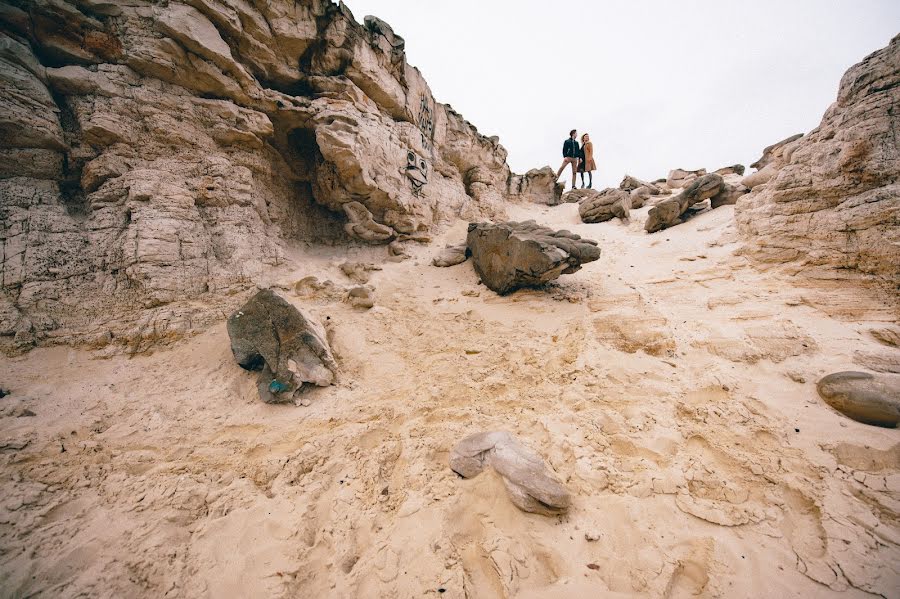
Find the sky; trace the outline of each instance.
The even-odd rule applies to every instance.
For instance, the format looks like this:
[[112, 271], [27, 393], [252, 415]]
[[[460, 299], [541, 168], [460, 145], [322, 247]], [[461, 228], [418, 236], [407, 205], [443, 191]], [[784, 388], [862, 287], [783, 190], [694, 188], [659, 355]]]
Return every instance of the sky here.
[[835, 100], [840, 79], [847, 69], [900, 34], [900, 0], [756, 0], [752, 2], [719, 0], [584, 0], [566, 3], [530, 0], [349, 0], [345, 1], [358, 21], [371, 14], [383, 19], [406, 41], [407, 61], [420, 69], [438, 101], [450, 104], [485, 135], [497, 135], [509, 153], [508, 162], [516, 173], [545, 165], [560, 166], [562, 142], [572, 128], [591, 134], [597, 166], [594, 187], [617, 186], [625, 173], [647, 180], [664, 177], [671, 168], [713, 169], [737, 163], [748, 165], [758, 159], [764, 146], [817, 126], [825, 110]]

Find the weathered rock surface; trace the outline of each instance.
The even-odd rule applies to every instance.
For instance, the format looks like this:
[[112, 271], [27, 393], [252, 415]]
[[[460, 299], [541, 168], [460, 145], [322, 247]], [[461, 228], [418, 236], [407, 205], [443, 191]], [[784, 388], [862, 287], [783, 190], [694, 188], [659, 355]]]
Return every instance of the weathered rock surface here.
[[744, 165], [740, 164], [736, 164], [731, 166], [723, 167], [714, 171], [714, 173], [723, 176], [731, 175], [735, 175], [742, 176], [745, 171]]
[[554, 206], [560, 204], [565, 184], [557, 181], [556, 171], [549, 165], [539, 169], [533, 169], [522, 175], [511, 174], [509, 181], [508, 193], [511, 198], [520, 198], [526, 201]]
[[467, 248], [466, 244], [461, 244], [457, 245], [449, 245], [442, 250], [438, 255], [433, 258], [432, 265], [439, 267], [449, 267], [466, 261], [468, 257]]
[[268, 403], [290, 401], [297, 390], [307, 383], [326, 387], [334, 382], [337, 366], [327, 341], [325, 331], [321, 324], [310, 315], [296, 308], [270, 290], [261, 290], [228, 318], [227, 327], [234, 358], [242, 368], [260, 372], [257, 385], [261, 399]]
[[718, 193], [710, 198], [710, 206], [714, 209], [724, 205], [733, 205], [745, 194], [750, 190], [742, 184], [733, 185], [725, 182]]
[[135, 352], [202, 329], [243, 301], [272, 267], [291, 259], [285, 249], [296, 243], [386, 242], [407, 237], [421, 238], [427, 230], [458, 214], [470, 219], [493, 217], [504, 198], [558, 196], [558, 187], [543, 170], [513, 178], [498, 139], [483, 136], [449, 106], [436, 101], [418, 70], [406, 63], [403, 39], [377, 18], [358, 23], [344, 5], [321, 0], [254, 2], [211, 0], [163, 3], [141, 0], [120, 3], [56, 0], [49, 2], [14, 2], [0, 10], [0, 342], [6, 350], [57, 341], [119, 346]]
[[451, 469], [464, 478], [472, 478], [481, 473], [485, 467], [491, 467], [501, 476], [512, 502], [523, 511], [547, 515], [558, 515], [566, 512], [571, 502], [568, 491], [559, 482], [540, 456], [517, 440], [513, 435], [503, 430], [473, 434], [463, 439], [452, 449], [449, 461]]
[[676, 196], [662, 201], [650, 209], [645, 226], [647, 232], [652, 233], [677, 224], [681, 215], [690, 207], [695, 204], [715, 196], [721, 192], [725, 184], [723, 178], [716, 174], [706, 174], [694, 180], [689, 186]]
[[650, 195], [658, 195], [661, 191], [657, 185], [642, 181], [630, 175], [625, 175], [619, 186], [619, 189], [631, 192], [644, 187]]
[[[579, 204], [579, 215], [583, 223], [600, 223], [614, 218], [629, 219], [629, 210], [633, 207], [634, 199], [628, 191], [612, 188], [608, 188], [601, 191], [586, 189], [567, 192], [572, 194], [580, 191]], [[642, 199], [638, 197], [638, 201], [642, 206]]]
[[693, 171], [677, 168], [670, 171], [666, 179], [666, 185], [671, 190], [679, 189], [683, 188], [697, 178], [707, 174], [706, 169], [700, 169]]
[[762, 262], [782, 264], [789, 263], [813, 276], [844, 277], [871, 275], [896, 289], [900, 274], [900, 153], [897, 140], [900, 121], [900, 39], [898, 35], [888, 45], [849, 69], [842, 79], [836, 101], [826, 112], [819, 126], [806, 136], [790, 138], [766, 149], [762, 158], [755, 164], [760, 171], [743, 178], [752, 191], [738, 201], [735, 210], [738, 229], [746, 241], [745, 253]]
[[347, 300], [353, 307], [365, 309], [372, 308], [375, 304], [375, 295], [374, 290], [369, 286], [358, 286], [348, 289]]
[[828, 375], [820, 380], [817, 384], [818, 393], [828, 404], [853, 420], [867, 424], [891, 428], [896, 428], [900, 423], [900, 375], [884, 374], [875, 375], [870, 373], [850, 371], [844, 371]]
[[555, 231], [537, 224], [533, 221], [497, 223], [470, 223], [468, 228], [467, 245], [473, 259], [473, 267], [485, 285], [499, 294], [505, 294], [525, 286], [539, 286], [566, 274], [580, 270], [581, 264], [597, 260], [601, 254], [596, 241], [582, 238], [578, 235], [565, 230]]

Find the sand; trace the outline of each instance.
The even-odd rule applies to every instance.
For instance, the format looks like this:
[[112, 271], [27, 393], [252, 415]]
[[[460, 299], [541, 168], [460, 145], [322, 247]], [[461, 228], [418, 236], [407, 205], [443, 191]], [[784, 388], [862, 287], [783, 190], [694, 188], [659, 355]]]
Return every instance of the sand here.
[[[344, 260], [383, 261], [385, 248], [297, 248], [298, 268], [273, 271], [284, 297], [325, 320], [342, 370], [337, 386], [312, 390], [296, 405], [261, 404], [251, 374], [239, 369], [231, 357], [224, 322], [203, 334], [148, 356], [108, 358], [66, 347], [37, 349], [22, 357], [0, 359], [0, 386], [13, 392], [1, 400], [0, 588], [7, 597], [560, 597], [896, 597], [900, 588], [900, 432], [859, 424], [833, 411], [816, 396], [815, 380], [835, 370], [862, 369], [854, 360], [869, 353], [896, 360], [898, 350], [879, 343], [868, 331], [897, 325], [897, 304], [862, 285], [802, 287], [785, 272], [758, 271], [738, 253], [731, 206], [701, 213], [680, 226], [649, 236], [641, 229], [648, 208], [634, 211], [631, 223], [579, 224], [576, 205], [511, 207], [509, 216], [572, 230], [601, 242], [602, 258], [549, 288], [499, 297], [480, 285], [469, 262], [442, 270], [429, 264], [444, 243], [462, 241], [467, 224], [457, 222], [406, 262], [386, 263], [372, 277], [377, 306], [365, 311], [327, 297], [297, 297], [291, 283], [309, 274], [351, 286], [338, 267]], [[562, 518], [522, 513], [510, 503], [501, 481], [491, 471], [463, 481], [447, 465], [450, 447], [469, 433], [507, 429], [542, 455], [572, 494], [572, 509]]]

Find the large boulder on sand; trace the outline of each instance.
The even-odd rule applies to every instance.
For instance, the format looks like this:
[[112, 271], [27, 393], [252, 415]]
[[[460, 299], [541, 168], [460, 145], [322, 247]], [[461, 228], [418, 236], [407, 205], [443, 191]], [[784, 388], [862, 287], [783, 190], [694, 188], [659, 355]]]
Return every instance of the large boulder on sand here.
[[[899, 34], [884, 48], [873, 53], [847, 71], [841, 81], [836, 100], [825, 113], [818, 127], [803, 137], [781, 143], [781, 149], [767, 148], [757, 166], [761, 170], [744, 178], [743, 183], [753, 189], [736, 204], [735, 217], [738, 230], [745, 240], [744, 254], [762, 262], [784, 265], [815, 278], [859, 278], [860, 273], [876, 278], [896, 289], [900, 274], [900, 157], [897, 140], [900, 127], [900, 39]], [[765, 185], [753, 180], [768, 175]]]
[[900, 376], [885, 374], [876, 375], [864, 372], [845, 371], [829, 374], [817, 383], [817, 389], [820, 396], [832, 407], [854, 420], [867, 424], [891, 428], [896, 428], [900, 423]]
[[472, 255], [474, 269], [486, 286], [502, 295], [522, 287], [541, 285], [562, 275], [579, 271], [581, 264], [599, 259], [600, 251], [596, 241], [582, 238], [578, 235], [565, 230], [557, 231], [539, 225], [532, 221], [498, 223], [470, 223], [468, 228], [467, 245]]
[[566, 512], [570, 504], [569, 494], [538, 454], [518, 441], [514, 436], [504, 430], [473, 434], [463, 439], [452, 449], [449, 461], [451, 469], [464, 478], [471, 478], [481, 473], [486, 466], [490, 466], [501, 476], [512, 502], [523, 511], [548, 515], [556, 515]]
[[337, 369], [323, 326], [309, 314], [296, 308], [270, 290], [261, 290], [228, 318], [227, 325], [233, 356], [242, 368], [260, 372], [257, 385], [261, 399], [268, 403], [289, 401], [304, 384], [327, 386], [333, 383]]
[[678, 223], [680, 217], [690, 206], [710, 198], [718, 194], [722, 189], [724, 182], [720, 175], [712, 174], [707, 174], [693, 181], [686, 189], [676, 196], [665, 200], [650, 209], [644, 229], [651, 233], [658, 231]]
[[616, 217], [623, 219], [629, 219], [629, 211], [632, 207], [633, 200], [630, 192], [618, 189], [608, 188], [601, 191], [589, 190], [577, 190], [584, 193], [579, 202], [579, 215], [584, 223], [597, 223], [606, 221]]

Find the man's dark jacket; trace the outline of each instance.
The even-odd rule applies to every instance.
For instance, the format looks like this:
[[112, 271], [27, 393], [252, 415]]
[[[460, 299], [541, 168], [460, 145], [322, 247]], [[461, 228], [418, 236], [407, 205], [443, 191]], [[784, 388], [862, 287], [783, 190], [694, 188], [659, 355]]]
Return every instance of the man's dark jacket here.
[[579, 144], [577, 140], [571, 138], [567, 138], [564, 142], [562, 152], [564, 158], [571, 158], [579, 157], [580, 152], [580, 148]]

